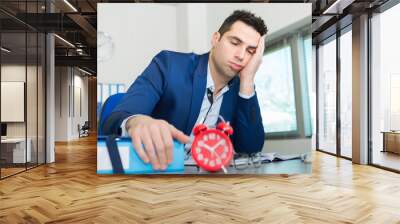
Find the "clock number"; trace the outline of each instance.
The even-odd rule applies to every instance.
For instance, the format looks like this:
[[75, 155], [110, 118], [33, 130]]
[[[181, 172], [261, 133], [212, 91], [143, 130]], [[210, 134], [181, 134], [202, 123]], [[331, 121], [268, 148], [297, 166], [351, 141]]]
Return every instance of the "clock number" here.
[[209, 136], [210, 140], [214, 140], [216, 137], [215, 133], [210, 133]]
[[198, 147], [196, 147], [196, 151], [197, 153], [201, 153], [201, 149]]
[[216, 166], [215, 165], [215, 163], [212, 159], [212, 161], [210, 161], [209, 165], [212, 167]]

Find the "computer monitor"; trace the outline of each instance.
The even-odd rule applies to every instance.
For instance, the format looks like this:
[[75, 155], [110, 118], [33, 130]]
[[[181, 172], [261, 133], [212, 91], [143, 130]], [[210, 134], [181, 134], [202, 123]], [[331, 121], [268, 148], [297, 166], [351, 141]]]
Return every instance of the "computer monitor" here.
[[1, 135], [2, 137], [5, 136], [3, 137], [7, 136], [7, 124], [5, 123], [1, 123]]

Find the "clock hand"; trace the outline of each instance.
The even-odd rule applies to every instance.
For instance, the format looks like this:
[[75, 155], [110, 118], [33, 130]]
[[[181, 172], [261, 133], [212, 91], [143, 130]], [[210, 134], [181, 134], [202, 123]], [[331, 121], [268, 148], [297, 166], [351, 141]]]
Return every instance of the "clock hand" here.
[[216, 151], [215, 150], [219, 145], [223, 143], [223, 140], [221, 140], [213, 146], [212, 147], [211, 146], [212, 150]]
[[[227, 170], [223, 164], [221, 167], [225, 174], [227, 174]], [[217, 158], [221, 160], [222, 163], [222, 160], [220, 156], [214, 151], [212, 153], [216, 155]]]
[[205, 148], [209, 151], [212, 152], [213, 152], [213, 148], [207, 145], [207, 144], [202, 143], [198, 145]]

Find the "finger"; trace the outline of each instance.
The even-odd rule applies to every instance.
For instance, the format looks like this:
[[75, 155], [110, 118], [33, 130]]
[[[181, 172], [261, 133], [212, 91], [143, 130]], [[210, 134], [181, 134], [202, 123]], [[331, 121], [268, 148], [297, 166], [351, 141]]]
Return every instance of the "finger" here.
[[166, 152], [167, 158], [167, 160], [168, 164], [172, 163], [173, 159], [173, 139], [171, 133], [171, 131], [167, 128], [163, 128], [161, 131], [161, 135], [163, 139]]
[[261, 37], [259, 41], [258, 48], [257, 46], [256, 52], [260, 55], [263, 53], [265, 45], [265, 35]]
[[262, 49], [260, 50], [264, 50], [265, 44], [265, 34], [261, 39]]
[[170, 129], [172, 134], [172, 137], [176, 139], [182, 143], [187, 144], [185, 143], [189, 143], [190, 139], [189, 136], [185, 135], [185, 134], [174, 127], [175, 126], [170, 125]]
[[143, 161], [146, 163], [149, 163], [149, 159], [144, 149], [143, 148], [141, 139], [139, 134], [137, 134], [141, 131], [140, 130], [134, 131], [133, 131], [131, 135], [132, 143], [137, 153], [142, 160]]
[[152, 137], [153, 144], [155, 147], [155, 151], [157, 155], [158, 159], [160, 163], [160, 168], [164, 170], [165, 168], [166, 170], [167, 161], [164, 143], [162, 139], [159, 126], [153, 125], [155, 126], [151, 126], [150, 131], [150, 133]]
[[144, 128], [142, 132], [142, 140], [144, 144], [147, 155], [148, 155], [152, 165], [155, 170], [159, 169], [160, 167], [159, 161], [155, 152], [155, 151], [152, 139], [151, 138], [150, 131], [146, 128]]
[[265, 35], [261, 38], [261, 42], [262, 46], [261, 50], [264, 51], [265, 45], [265, 41], [266, 35]]

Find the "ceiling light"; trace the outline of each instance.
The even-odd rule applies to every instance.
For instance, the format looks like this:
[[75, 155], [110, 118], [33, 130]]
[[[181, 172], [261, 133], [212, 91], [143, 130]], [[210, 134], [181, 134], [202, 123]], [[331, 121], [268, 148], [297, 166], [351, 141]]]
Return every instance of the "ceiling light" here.
[[74, 48], [75, 48], [75, 45], [74, 45], [65, 39], [60, 36], [56, 34], [54, 34], [56, 37], [68, 45]]
[[89, 75], [89, 76], [93, 75], [87, 71], [82, 69], [78, 67], [78, 71], [79, 70], [84, 73]]
[[10, 53], [12, 51], [4, 47], [1, 47], [1, 51], [3, 51], [7, 53]]
[[343, 12], [343, 10], [353, 3], [356, 0], [337, 0], [327, 8], [322, 14], [326, 15], [329, 14], [336, 14], [336, 15], [344, 13]]
[[331, 13], [332, 9], [336, 9], [334, 8], [338, 6], [337, 5], [340, 1], [341, 0], [336, 0], [333, 4], [328, 7], [322, 14], [325, 14], [332, 13], [332, 11]]
[[69, 2], [67, 1], [69, 0], [64, 0], [64, 1], [73, 11], [78, 12], [78, 10]]

